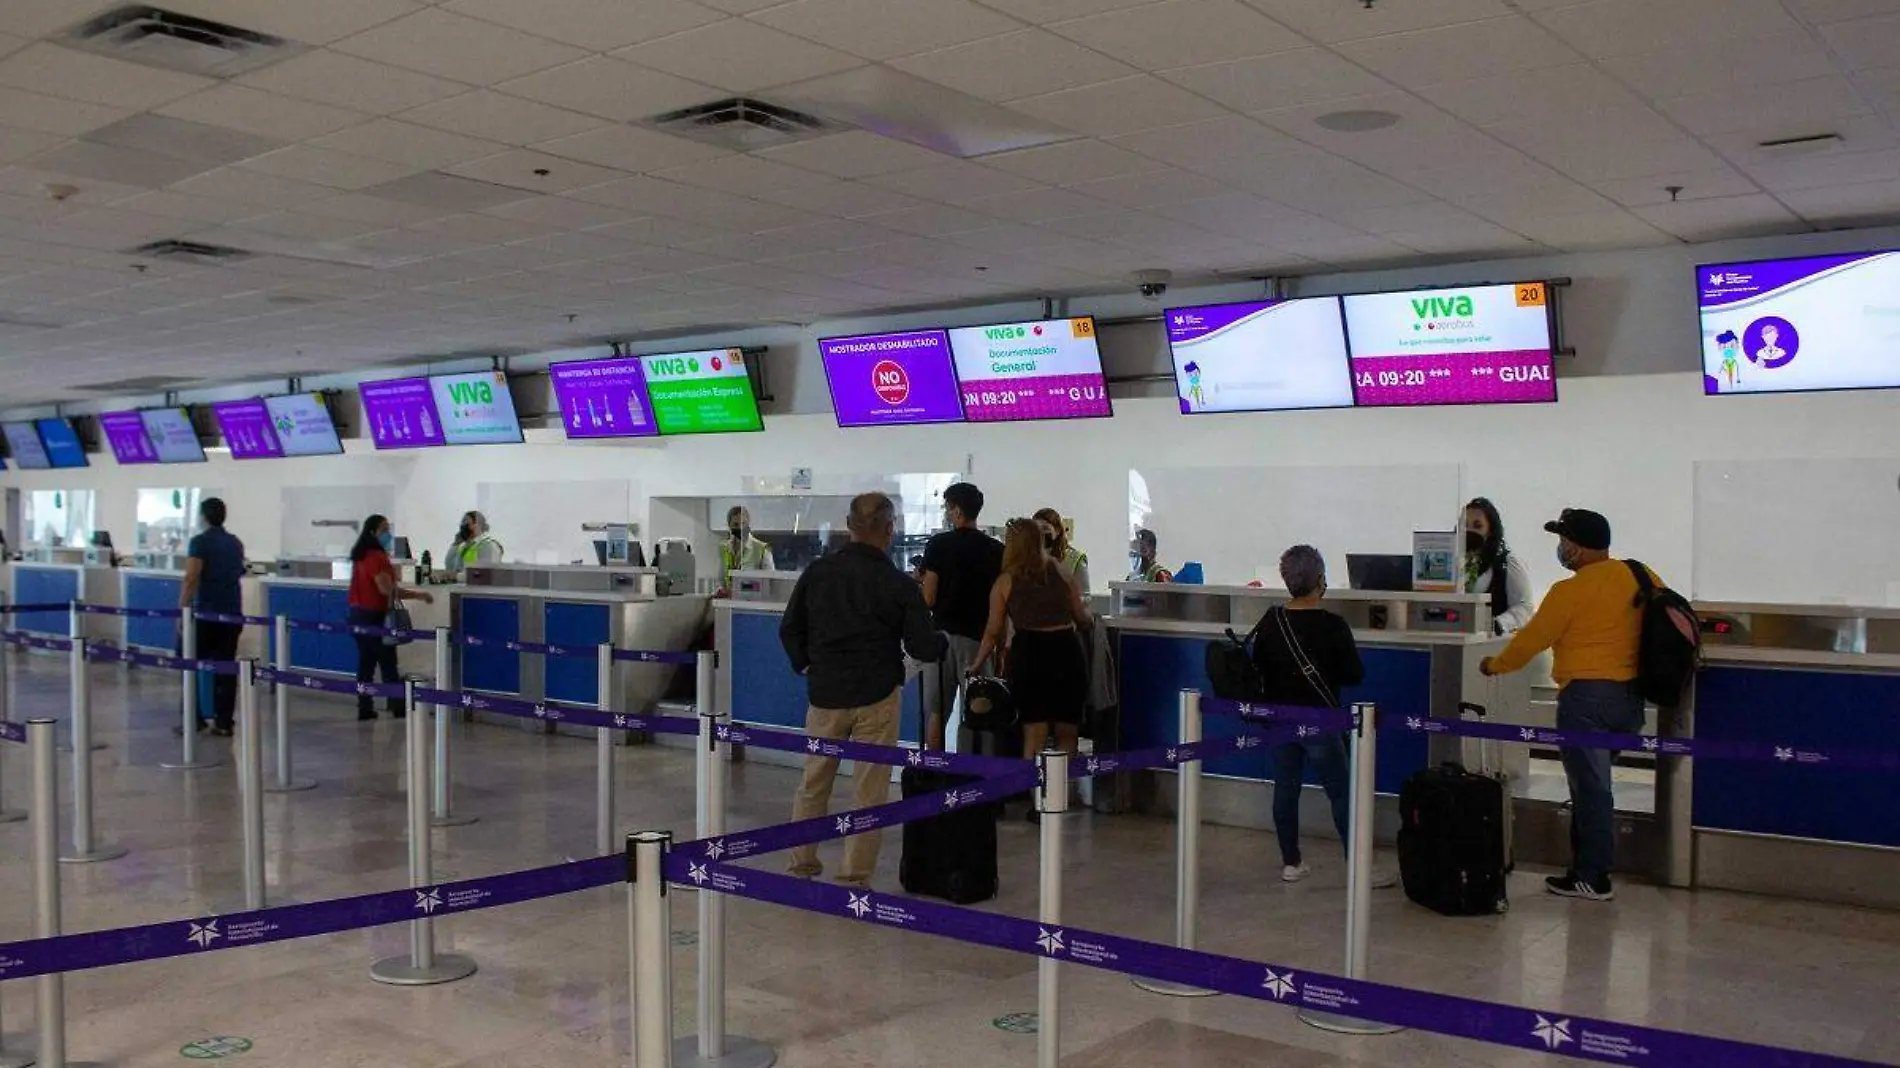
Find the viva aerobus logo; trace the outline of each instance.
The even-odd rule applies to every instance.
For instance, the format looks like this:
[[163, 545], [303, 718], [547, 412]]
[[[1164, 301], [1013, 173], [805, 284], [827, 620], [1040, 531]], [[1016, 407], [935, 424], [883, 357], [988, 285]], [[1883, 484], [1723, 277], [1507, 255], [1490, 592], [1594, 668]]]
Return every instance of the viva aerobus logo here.
[[1030, 326], [1002, 326], [985, 328], [983, 332], [986, 340], [991, 341], [1005, 341], [1020, 340], [1033, 335], [1040, 337], [1044, 331], [1044, 327], [1040, 323]]
[[1444, 296], [1436, 296], [1411, 299], [1410, 304], [1417, 321], [1413, 325], [1414, 330], [1468, 329], [1474, 326], [1475, 302], [1468, 294], [1451, 294]]
[[494, 404], [494, 389], [492, 384], [485, 380], [452, 382], [448, 386], [448, 391], [452, 402], [461, 406], [490, 405]]

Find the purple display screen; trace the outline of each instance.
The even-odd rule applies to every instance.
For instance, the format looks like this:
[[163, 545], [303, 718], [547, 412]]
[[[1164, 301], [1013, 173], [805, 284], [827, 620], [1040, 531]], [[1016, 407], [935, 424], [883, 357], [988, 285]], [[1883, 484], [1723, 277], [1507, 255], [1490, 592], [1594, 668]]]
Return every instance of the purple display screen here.
[[99, 425], [117, 462], [122, 465], [157, 464], [161, 458], [147, 431], [144, 421], [139, 411], [104, 412], [99, 418]]
[[285, 455], [265, 402], [258, 399], [213, 403], [212, 410], [232, 459], [243, 460], [281, 457]]
[[553, 363], [548, 370], [567, 438], [576, 439], [655, 436], [659, 430], [652, 416], [642, 359], [635, 357]]
[[360, 386], [364, 422], [368, 424], [375, 449], [404, 449], [445, 445], [441, 421], [429, 378], [417, 377], [365, 383]]
[[958, 422], [965, 419], [947, 330], [940, 330], [822, 339], [819, 344], [839, 426], [850, 427]]

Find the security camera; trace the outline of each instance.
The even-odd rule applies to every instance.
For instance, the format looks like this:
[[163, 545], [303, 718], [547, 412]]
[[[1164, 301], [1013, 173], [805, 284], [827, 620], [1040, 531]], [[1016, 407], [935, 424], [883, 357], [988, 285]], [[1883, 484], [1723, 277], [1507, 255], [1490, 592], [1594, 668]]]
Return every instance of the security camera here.
[[1172, 272], [1164, 269], [1150, 269], [1135, 272], [1133, 278], [1142, 297], [1149, 300], [1157, 300], [1167, 291]]

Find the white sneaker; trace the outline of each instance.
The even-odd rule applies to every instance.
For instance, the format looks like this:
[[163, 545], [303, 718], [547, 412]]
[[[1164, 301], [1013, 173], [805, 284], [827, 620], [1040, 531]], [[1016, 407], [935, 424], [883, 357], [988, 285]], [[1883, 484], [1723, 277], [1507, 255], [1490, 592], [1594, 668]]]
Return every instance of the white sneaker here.
[[1305, 879], [1311, 875], [1311, 869], [1305, 862], [1297, 865], [1288, 865], [1283, 868], [1281, 878], [1284, 883], [1296, 883]]
[[1399, 880], [1398, 873], [1392, 869], [1374, 868], [1371, 873], [1370, 882], [1371, 888], [1376, 890], [1393, 888], [1398, 885]]

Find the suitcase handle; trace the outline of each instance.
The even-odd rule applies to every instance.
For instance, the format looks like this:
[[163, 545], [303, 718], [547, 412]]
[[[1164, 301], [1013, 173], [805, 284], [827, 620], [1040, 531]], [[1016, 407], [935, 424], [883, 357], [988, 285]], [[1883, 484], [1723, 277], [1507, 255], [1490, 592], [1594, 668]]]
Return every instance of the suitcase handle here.
[[1461, 717], [1468, 713], [1481, 720], [1487, 718], [1488, 710], [1486, 706], [1477, 703], [1461, 701], [1457, 707]]

